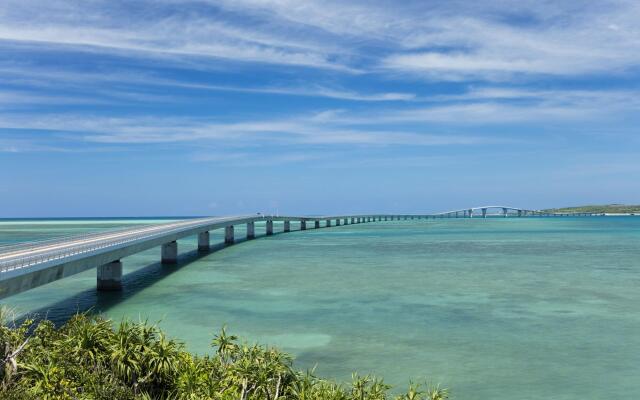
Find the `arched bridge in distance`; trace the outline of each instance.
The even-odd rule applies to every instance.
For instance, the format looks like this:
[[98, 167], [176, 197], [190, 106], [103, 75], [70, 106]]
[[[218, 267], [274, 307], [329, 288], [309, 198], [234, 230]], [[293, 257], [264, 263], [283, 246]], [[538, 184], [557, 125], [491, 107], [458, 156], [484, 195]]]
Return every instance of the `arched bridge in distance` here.
[[97, 290], [117, 290], [121, 289], [122, 269], [122, 258], [156, 247], [160, 247], [161, 263], [174, 265], [177, 261], [178, 249], [177, 239], [198, 235], [198, 252], [208, 252], [210, 248], [210, 231], [224, 228], [224, 243], [230, 245], [236, 241], [234, 226], [246, 225], [246, 239], [256, 239], [256, 222], [265, 222], [265, 236], [274, 235], [274, 221], [282, 222], [282, 233], [291, 232], [291, 222], [297, 222], [302, 230], [363, 223], [404, 220], [448, 218], [466, 218], [494, 216], [542, 217], [547, 216], [589, 216], [601, 214], [550, 214], [539, 211], [503, 206], [482, 206], [433, 214], [314, 216], [264, 216], [260, 215], [191, 219], [161, 224], [156, 224], [105, 232], [11, 245], [0, 246], [0, 299], [94, 268], [97, 270]]

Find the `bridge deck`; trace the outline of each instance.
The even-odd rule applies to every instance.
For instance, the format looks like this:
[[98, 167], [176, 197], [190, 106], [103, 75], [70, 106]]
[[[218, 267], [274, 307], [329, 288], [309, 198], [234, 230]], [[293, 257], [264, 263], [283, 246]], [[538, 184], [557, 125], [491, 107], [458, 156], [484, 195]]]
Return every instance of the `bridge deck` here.
[[[351, 215], [329, 216], [270, 216], [256, 215], [190, 219], [161, 224], [146, 225], [112, 231], [6, 246], [0, 246], [0, 298], [8, 296], [92, 268], [100, 267], [119, 260], [124, 257], [158, 246], [164, 246], [182, 238], [236, 225], [266, 221], [293, 221], [308, 222], [327, 221], [326, 226], [339, 225], [330, 223], [331, 220], [347, 222], [360, 221], [398, 219], [431, 218], [456, 215], [460, 212], [471, 210], [467, 209], [437, 214], [423, 215]], [[522, 210], [517, 208], [497, 206], [474, 207], [473, 209], [499, 208], [513, 210]], [[273, 229], [273, 225], [267, 224], [267, 230]], [[229, 233], [233, 242], [233, 230]], [[208, 234], [204, 241], [208, 242]]]

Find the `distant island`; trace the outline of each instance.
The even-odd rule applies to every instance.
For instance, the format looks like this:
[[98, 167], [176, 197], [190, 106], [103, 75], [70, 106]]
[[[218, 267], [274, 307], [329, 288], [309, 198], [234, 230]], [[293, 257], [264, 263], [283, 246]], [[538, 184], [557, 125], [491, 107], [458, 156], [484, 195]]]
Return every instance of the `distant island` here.
[[540, 211], [551, 213], [590, 213], [613, 214], [640, 214], [640, 205], [608, 204], [610, 205], [590, 205], [570, 207], [545, 209]]

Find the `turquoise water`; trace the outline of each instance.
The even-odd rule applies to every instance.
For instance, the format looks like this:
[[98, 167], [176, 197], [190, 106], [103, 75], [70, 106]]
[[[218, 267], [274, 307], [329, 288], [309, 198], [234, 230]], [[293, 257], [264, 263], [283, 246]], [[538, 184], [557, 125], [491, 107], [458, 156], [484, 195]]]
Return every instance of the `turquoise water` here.
[[[94, 270], [3, 300], [25, 312], [40, 312], [60, 322], [74, 312], [92, 307], [115, 319], [126, 317], [158, 321], [170, 334], [182, 338], [193, 351], [206, 353], [213, 333], [226, 323], [232, 332], [252, 341], [277, 345], [294, 354], [298, 368], [316, 367], [319, 374], [347, 381], [352, 371], [381, 375], [392, 384], [405, 386], [409, 380], [439, 382], [452, 389], [454, 399], [635, 399], [640, 398], [640, 217], [586, 217], [582, 218], [500, 219], [459, 219], [381, 222], [298, 232], [241, 243], [198, 257], [195, 239], [178, 242], [182, 256], [178, 266], [159, 266], [159, 248], [124, 259], [125, 274], [123, 293], [96, 293]], [[0, 221], [0, 244], [151, 222], [146, 220], [86, 221]], [[222, 241], [222, 232], [214, 232], [211, 241]]]

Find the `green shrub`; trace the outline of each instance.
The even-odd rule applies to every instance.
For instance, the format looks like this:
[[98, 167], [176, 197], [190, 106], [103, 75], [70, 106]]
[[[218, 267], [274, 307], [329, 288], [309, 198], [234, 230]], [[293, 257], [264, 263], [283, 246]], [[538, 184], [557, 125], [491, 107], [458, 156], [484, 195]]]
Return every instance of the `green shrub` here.
[[0, 349], [4, 349], [0, 367], [0, 398], [8, 400], [27, 399], [102, 399], [109, 400], [132, 399], [307, 400], [380, 400], [394, 398], [398, 400], [439, 400], [448, 398], [447, 390], [436, 387], [425, 387], [411, 384], [407, 392], [394, 397], [389, 394], [390, 387], [381, 380], [370, 376], [353, 375], [351, 384], [343, 385], [319, 378], [311, 371], [300, 372], [293, 369], [291, 357], [275, 348], [239, 343], [237, 337], [227, 334], [225, 327], [211, 342], [216, 354], [212, 356], [195, 356], [186, 351], [182, 343], [167, 338], [156, 325], [124, 321], [114, 327], [112, 322], [101, 317], [84, 314], [76, 315], [58, 329], [49, 321], [14, 323], [6, 309], [0, 309]]

